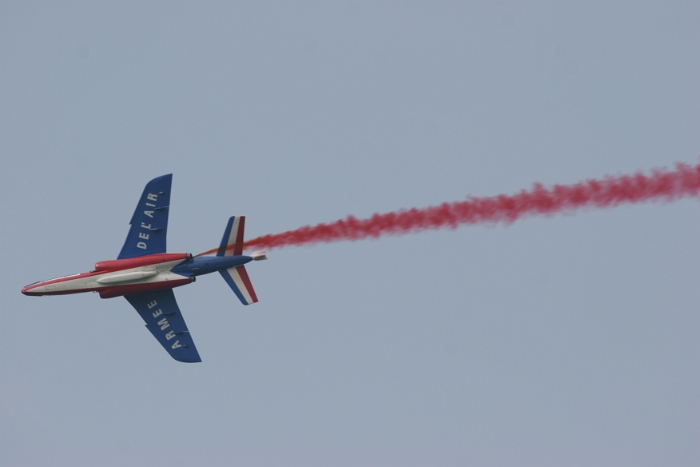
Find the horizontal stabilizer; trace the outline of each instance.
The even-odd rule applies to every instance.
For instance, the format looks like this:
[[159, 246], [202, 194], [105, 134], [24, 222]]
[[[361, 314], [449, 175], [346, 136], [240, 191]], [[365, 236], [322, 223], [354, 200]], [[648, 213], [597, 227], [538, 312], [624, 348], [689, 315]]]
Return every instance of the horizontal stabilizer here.
[[244, 266], [239, 266], [219, 271], [222, 276], [234, 292], [239, 299], [244, 305], [248, 305], [257, 302], [258, 300], [246, 270]]

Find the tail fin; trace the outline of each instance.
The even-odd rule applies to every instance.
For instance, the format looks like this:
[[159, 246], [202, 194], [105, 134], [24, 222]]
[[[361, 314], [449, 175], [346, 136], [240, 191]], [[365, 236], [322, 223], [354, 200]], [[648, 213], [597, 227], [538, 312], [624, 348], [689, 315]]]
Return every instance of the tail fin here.
[[245, 216], [233, 216], [229, 220], [216, 256], [242, 256], [245, 221]]
[[246, 270], [244, 266], [241, 266], [219, 271], [222, 276], [234, 292], [239, 299], [244, 305], [248, 305], [257, 302], [258, 300], [249, 278]]
[[[245, 216], [233, 216], [229, 220], [216, 256], [242, 256], [244, 239]], [[257, 302], [258, 300], [244, 265], [219, 271], [224, 279], [244, 305], [248, 305]], [[254, 252], [254, 259], [266, 259], [264, 252]]]

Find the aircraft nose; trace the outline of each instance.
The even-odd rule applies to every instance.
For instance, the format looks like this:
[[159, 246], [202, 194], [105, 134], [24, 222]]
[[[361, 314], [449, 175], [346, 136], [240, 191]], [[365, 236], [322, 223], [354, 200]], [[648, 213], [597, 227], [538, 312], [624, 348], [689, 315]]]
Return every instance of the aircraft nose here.
[[34, 283], [26, 286], [22, 289], [21, 293], [28, 296], [35, 295], [37, 295], [30, 290], [34, 289], [37, 285], [39, 283]]

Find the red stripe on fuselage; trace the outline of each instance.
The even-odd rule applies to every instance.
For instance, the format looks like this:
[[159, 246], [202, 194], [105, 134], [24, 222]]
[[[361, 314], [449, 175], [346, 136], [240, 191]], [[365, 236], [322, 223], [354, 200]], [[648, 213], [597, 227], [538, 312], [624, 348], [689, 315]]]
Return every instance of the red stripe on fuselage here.
[[180, 280], [175, 280], [142, 284], [136, 284], [119, 286], [100, 288], [99, 293], [101, 298], [109, 298], [133, 294], [169, 289], [185, 285], [191, 283], [193, 278], [188, 278]]
[[96, 271], [107, 271], [112, 272], [120, 270], [133, 268], [167, 262], [187, 259], [188, 255], [185, 253], [166, 253], [162, 254], [155, 254], [146, 256], [116, 260], [107, 260], [96, 263], [95, 268]]

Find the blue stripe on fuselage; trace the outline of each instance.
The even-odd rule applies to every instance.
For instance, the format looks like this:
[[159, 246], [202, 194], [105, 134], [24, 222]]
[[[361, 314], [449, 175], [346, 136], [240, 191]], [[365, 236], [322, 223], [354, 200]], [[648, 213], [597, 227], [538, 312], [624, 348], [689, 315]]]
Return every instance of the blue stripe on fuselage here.
[[240, 266], [252, 261], [252, 257], [248, 256], [202, 256], [198, 257], [194, 257], [179, 264], [171, 270], [174, 273], [187, 277], [196, 276], [210, 273], [231, 268], [232, 267]]

